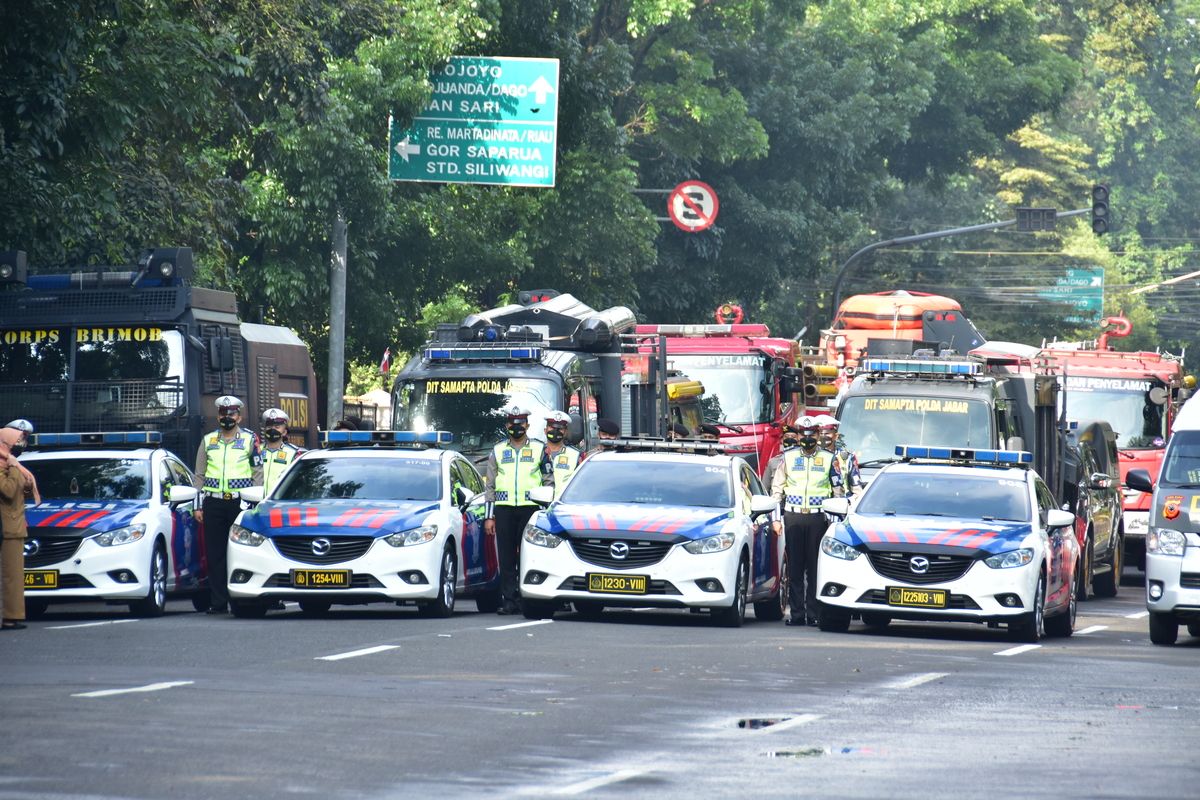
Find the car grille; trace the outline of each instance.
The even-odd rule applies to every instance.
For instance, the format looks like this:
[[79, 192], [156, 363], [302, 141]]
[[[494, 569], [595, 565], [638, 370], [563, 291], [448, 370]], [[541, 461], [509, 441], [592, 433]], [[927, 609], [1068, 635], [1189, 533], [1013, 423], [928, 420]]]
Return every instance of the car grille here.
[[[950, 610], [980, 610], [980, 606], [969, 596], [963, 595], [950, 594], [945, 609]], [[885, 590], [876, 589], [865, 592], [856, 602], [863, 603], [868, 603], [887, 606], [887, 594]], [[915, 610], [911, 607], [894, 607], [900, 610]]]
[[[570, 544], [577, 557], [588, 563], [603, 567], [615, 569], [634, 569], [654, 564], [662, 560], [673, 545], [669, 542], [654, 542], [618, 539], [579, 539], [571, 538]], [[618, 541], [628, 545], [629, 553], [625, 558], [619, 559], [613, 557], [609, 546]]]
[[[869, 551], [868, 556], [873, 567], [879, 574], [887, 578], [912, 584], [925, 585], [951, 581], [959, 578], [966, 573], [975, 560], [972, 556], [958, 556], [938, 555], [897, 552], [885, 552]], [[910, 559], [917, 555], [927, 558], [929, 562], [928, 572], [917, 574], [910, 569]]]
[[[366, 589], [383, 588], [383, 584], [373, 576], [365, 573], [356, 573], [351, 576], [350, 589]], [[290, 574], [284, 573], [274, 574], [264, 582], [264, 588], [293, 588]], [[338, 591], [327, 589], [320, 589], [321, 592]]]
[[83, 539], [77, 536], [70, 537], [54, 536], [40, 534], [35, 536], [31, 535], [26, 542], [26, 547], [30, 546], [33, 542], [37, 543], [38, 549], [36, 553], [25, 558], [25, 568], [38, 568], [57, 563], [72, 557], [79, 548]]
[[[655, 595], [681, 595], [680, 591], [670, 582], [665, 580], [649, 580], [646, 594]], [[588, 582], [586, 576], [573, 576], [563, 581], [558, 588], [559, 590], [574, 591], [588, 591]]]
[[[308, 536], [291, 536], [287, 537], [275, 537], [273, 541], [278, 551], [287, 558], [303, 563], [324, 565], [353, 560], [365, 554], [375, 540], [371, 537], [333, 536], [318, 537]], [[327, 539], [330, 543], [330, 550], [322, 555], [315, 555], [312, 550], [313, 539]]]
[[1200, 588], [1200, 574], [1194, 573], [1182, 573], [1180, 579], [1180, 586], [1183, 588]]

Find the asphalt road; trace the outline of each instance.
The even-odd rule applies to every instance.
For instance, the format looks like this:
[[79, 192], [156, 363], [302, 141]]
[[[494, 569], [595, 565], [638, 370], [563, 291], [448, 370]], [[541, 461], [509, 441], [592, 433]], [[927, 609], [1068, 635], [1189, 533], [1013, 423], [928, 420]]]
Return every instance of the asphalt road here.
[[1139, 581], [1130, 573], [1118, 599], [1082, 603], [1075, 637], [1015, 648], [1002, 631], [966, 624], [896, 623], [880, 634], [854, 624], [847, 635], [748, 620], [744, 629], [715, 629], [705, 616], [681, 612], [618, 611], [592, 623], [568, 613], [543, 623], [476, 613], [470, 600], [449, 620], [425, 620], [409, 608], [370, 606], [307, 619], [293, 605], [260, 621], [194, 614], [188, 601], [173, 601], [162, 619], [134, 620], [122, 609], [95, 605], [56, 606], [26, 631], [0, 633], [0, 800], [77, 800], [107, 798], [264, 798], [304, 796], [365, 800], [435, 797], [742, 797], [756, 795], [856, 798], [1193, 798], [1200, 794], [1199, 639], [1184, 635], [1173, 649], [1150, 645]]

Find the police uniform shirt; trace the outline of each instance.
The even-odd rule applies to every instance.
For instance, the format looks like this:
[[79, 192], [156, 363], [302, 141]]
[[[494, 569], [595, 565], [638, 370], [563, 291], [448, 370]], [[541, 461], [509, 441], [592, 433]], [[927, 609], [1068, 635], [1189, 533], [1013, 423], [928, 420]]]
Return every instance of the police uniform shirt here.
[[[238, 426], [234, 429], [235, 435], [228, 445], [223, 446], [245, 449], [246, 445], [238, 446], [237, 442], [248, 440], [249, 444], [251, 472], [250, 484], [246, 484], [244, 488], [254, 485], [261, 486], [263, 482], [263, 475], [261, 454], [254, 436]], [[209, 459], [208, 452], [209, 447], [215, 443], [218, 447], [222, 446], [221, 430], [208, 432], [203, 438], [197, 452], [195, 475], [195, 488], [202, 491], [205, 489], [205, 482]]]
[[527, 438], [520, 447], [514, 447], [510, 440], [506, 439], [496, 444], [490, 452], [485, 473], [485, 497], [489, 510], [496, 504], [515, 505], [532, 505], [528, 498], [509, 498], [511, 489], [506, 487], [497, 488], [497, 480], [501, 465], [497, 457], [498, 452], [503, 454], [501, 458], [510, 458], [514, 460], [513, 468], [529, 469], [538, 476], [537, 483], [541, 485], [553, 485], [553, 477], [541, 468], [543, 457], [544, 443], [539, 440]]

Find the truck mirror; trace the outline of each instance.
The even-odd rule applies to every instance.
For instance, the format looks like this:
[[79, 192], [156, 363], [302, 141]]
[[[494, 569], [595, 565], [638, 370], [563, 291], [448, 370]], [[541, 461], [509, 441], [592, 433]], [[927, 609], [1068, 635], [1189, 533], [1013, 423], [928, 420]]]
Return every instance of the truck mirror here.
[[1155, 386], [1149, 390], [1148, 395], [1150, 402], [1156, 405], [1164, 405], [1168, 399], [1168, 392], [1165, 387]]
[[234, 366], [232, 338], [228, 336], [215, 336], [208, 339], [208, 346], [209, 368], [213, 370], [224, 371], [232, 371]]
[[567, 435], [568, 442], [572, 444], [578, 444], [584, 439], [583, 418], [579, 413], [570, 413], [570, 420]]

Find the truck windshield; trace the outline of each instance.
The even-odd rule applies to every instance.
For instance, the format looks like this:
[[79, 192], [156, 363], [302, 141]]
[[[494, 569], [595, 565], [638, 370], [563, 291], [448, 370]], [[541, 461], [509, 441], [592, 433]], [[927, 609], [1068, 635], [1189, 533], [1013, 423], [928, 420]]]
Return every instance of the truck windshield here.
[[437, 500], [440, 496], [440, 462], [432, 459], [402, 458], [303, 458], [285, 475], [272, 495], [273, 500], [311, 500], [353, 498], [363, 500]]
[[700, 381], [706, 390], [701, 400], [705, 421], [739, 425], [769, 422], [775, 417], [772, 402], [773, 383], [769, 358], [752, 354], [704, 354], [690, 355], [668, 354], [668, 369], [678, 370], [689, 379]]
[[554, 381], [537, 378], [496, 378], [424, 378], [401, 381], [396, 385], [393, 395], [393, 429], [422, 431], [447, 430], [455, 436], [450, 448], [467, 452], [485, 451], [505, 436], [503, 410], [507, 407], [518, 406], [530, 412], [528, 436], [543, 439], [545, 413], [560, 408], [559, 391]]
[[1159, 480], [1161, 485], [1183, 487], [1200, 487], [1200, 430], [1177, 430], [1172, 436], [1165, 457]]
[[631, 503], [652, 505], [691, 506], [726, 508], [731, 506], [728, 469], [709, 465], [619, 459], [585, 462], [578, 476], [568, 484], [561, 499], [563, 503]]
[[866, 466], [869, 462], [895, 460], [895, 446], [903, 444], [963, 447], [989, 447], [993, 444], [991, 415], [987, 403], [972, 400], [904, 395], [882, 395], [878, 396], [851, 396], [844, 401], [840, 414], [841, 430], [847, 448], [857, 454], [860, 464]]
[[46, 499], [97, 500], [147, 500], [151, 497], [150, 463], [143, 459], [54, 458], [31, 460], [23, 462], [35, 477], [42, 497]]
[[[1123, 389], [1089, 388], [1088, 382], [1103, 380], [1111, 383], [1113, 379], [1094, 379], [1069, 377], [1065, 394], [1068, 418], [1074, 420], [1101, 420], [1109, 423], [1117, 435], [1117, 448], [1122, 449], [1151, 449], [1164, 447], [1166, 442], [1165, 419], [1166, 403], [1156, 404], [1151, 400], [1152, 385], [1150, 381], [1119, 381], [1125, 384], [1138, 384], [1143, 386]], [[1165, 400], [1166, 387], [1159, 387]]]
[[1007, 478], [987, 475], [976, 476], [941, 470], [925, 472], [885, 470], [877, 476], [855, 509], [855, 513], [906, 516], [928, 515], [933, 512], [940, 516], [1027, 522], [1030, 518], [1030, 505], [1025, 483]]

